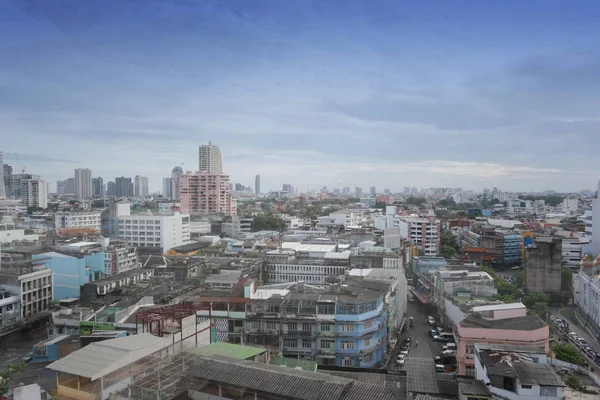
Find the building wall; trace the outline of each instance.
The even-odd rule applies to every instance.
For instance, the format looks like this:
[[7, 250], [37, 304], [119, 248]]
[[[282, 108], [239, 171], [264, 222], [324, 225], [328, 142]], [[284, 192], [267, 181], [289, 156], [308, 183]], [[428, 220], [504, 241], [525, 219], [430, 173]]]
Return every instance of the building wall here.
[[577, 300], [577, 304], [581, 311], [588, 317], [599, 332], [600, 332], [600, 280], [597, 275], [589, 275], [582, 271], [578, 275], [579, 291], [579, 295]]
[[549, 242], [537, 240], [534, 246], [525, 250], [526, 258], [525, 279], [527, 290], [533, 292], [560, 293], [561, 289], [562, 246], [562, 241], [559, 239], [555, 239]]
[[98, 252], [91, 255], [86, 255], [81, 258], [70, 256], [58, 256], [51, 253], [45, 253], [31, 256], [35, 259], [40, 258], [50, 258], [44, 261], [46, 267], [52, 271], [53, 277], [53, 291], [54, 293], [53, 300], [63, 300], [69, 298], [79, 298], [80, 294], [80, 287], [86, 283], [94, 280], [93, 271], [104, 271], [104, 252]]
[[20, 180], [21, 194], [21, 200], [24, 205], [28, 207], [34, 207], [43, 209], [47, 209], [47, 200], [48, 196], [47, 187], [47, 183], [42, 178], [38, 177], [36, 178]]
[[3, 297], [4, 298], [0, 298], [0, 332], [5, 329], [9, 328], [18, 324], [21, 320], [21, 300], [19, 295], [15, 293], [5, 293]]
[[36, 234], [25, 234], [25, 229], [15, 229], [15, 225], [11, 224], [0, 224], [0, 243], [10, 243], [14, 241], [37, 241], [40, 237]]
[[55, 229], [68, 228], [87, 228], [94, 229], [100, 232], [101, 228], [101, 211], [87, 211], [83, 212], [59, 212], [55, 214]]
[[173, 248], [190, 243], [190, 219], [189, 215], [176, 212], [171, 215], [147, 215], [125, 216], [118, 218], [118, 237], [125, 240], [133, 246], [162, 248], [162, 252], [166, 252]]
[[46, 268], [41, 270], [18, 276], [18, 288], [21, 298], [21, 318], [24, 319], [47, 310], [49, 301], [53, 300], [53, 275], [51, 270]]
[[74, 170], [74, 184], [75, 194], [78, 199], [88, 199], [92, 197], [92, 173], [91, 169], [85, 168], [79, 168]]
[[200, 215], [227, 215], [231, 216], [236, 214], [235, 202], [230, 193], [229, 175], [223, 174], [210, 174], [199, 171], [193, 174], [183, 174], [181, 177], [181, 208], [183, 212]]

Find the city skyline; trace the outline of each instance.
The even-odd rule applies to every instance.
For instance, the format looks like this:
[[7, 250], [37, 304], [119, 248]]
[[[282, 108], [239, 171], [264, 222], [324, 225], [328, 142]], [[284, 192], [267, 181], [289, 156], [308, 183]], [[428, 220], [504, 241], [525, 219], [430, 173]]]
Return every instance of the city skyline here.
[[[20, 2], [2, 2], [0, 9], [6, 21], [0, 26], [5, 57], [0, 60], [2, 81], [0, 122], [9, 134], [3, 145], [5, 162], [54, 182], [70, 175], [74, 168], [88, 167], [99, 177], [147, 175], [152, 193], [161, 190], [162, 180], [176, 164], [196, 172], [198, 146], [213, 138], [220, 148], [232, 181], [251, 185], [256, 174], [263, 171], [261, 187], [275, 189], [286, 181], [299, 188], [340, 187], [461, 187], [472, 189], [497, 186], [509, 191], [574, 191], [594, 187], [600, 165], [595, 153], [599, 139], [594, 104], [600, 92], [594, 18], [600, 6], [593, 2], [579, 2], [577, 9], [557, 1], [505, 2], [501, 4], [431, 2], [430, 6], [402, 5], [392, 1], [351, 3], [342, 8], [319, 1], [297, 2], [166, 2], [157, 7], [138, 8], [128, 2], [71, 3], [69, 14], [56, 5], [30, 6]], [[44, 143], [44, 152], [32, 147], [30, 143]]]

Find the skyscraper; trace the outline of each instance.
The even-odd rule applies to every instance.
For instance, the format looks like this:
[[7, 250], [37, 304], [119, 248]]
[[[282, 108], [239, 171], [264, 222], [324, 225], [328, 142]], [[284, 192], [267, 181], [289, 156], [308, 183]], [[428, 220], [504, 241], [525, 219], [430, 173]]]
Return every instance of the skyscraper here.
[[117, 187], [115, 182], [114, 181], [110, 181], [108, 182], [107, 183], [107, 196], [112, 197], [118, 196], [117, 195]]
[[104, 186], [103, 179], [102, 177], [92, 178], [92, 195], [97, 197], [101, 197], [104, 196], [105, 192]]
[[115, 178], [116, 190], [116, 197], [133, 197], [134, 193], [134, 186], [131, 178], [120, 177]]
[[74, 186], [75, 196], [79, 199], [88, 199], [92, 197], [92, 173], [91, 169], [85, 168], [79, 168], [75, 170]]
[[231, 197], [230, 190], [229, 174], [211, 174], [201, 171], [191, 174], [185, 174], [181, 175], [181, 208], [182, 212], [200, 215], [227, 215], [231, 216], [236, 215], [236, 200]]
[[172, 172], [171, 181], [171, 198], [178, 200], [180, 200], [181, 196], [181, 176], [183, 172], [182, 168], [177, 166], [173, 168]]
[[64, 194], [65, 193], [66, 181], [64, 180], [60, 180], [56, 182], [56, 194], [59, 195], [59, 196]]
[[21, 203], [27, 207], [33, 207], [43, 209], [47, 209], [47, 199], [48, 195], [47, 190], [47, 184], [40, 176], [35, 176], [30, 179], [25, 179], [21, 180]]
[[162, 194], [164, 198], [170, 199], [173, 197], [172, 194], [172, 178], [168, 177], [164, 177], [162, 181]]
[[362, 188], [358, 187], [355, 187], [355, 195], [360, 196], [362, 193]]
[[213, 145], [210, 141], [208, 145], [203, 145], [199, 146], [199, 171], [211, 174], [221, 174], [223, 173], [221, 152], [217, 145]]
[[260, 175], [257, 174], [255, 178], [255, 192], [256, 194], [260, 194]]
[[134, 179], [135, 188], [134, 191], [134, 195], [137, 197], [144, 197], [148, 196], [149, 192], [148, 185], [148, 178], [143, 176], [137, 175], [136, 175]]
[[282, 189], [283, 192], [287, 192], [287, 194], [293, 194], [293, 186], [290, 184], [283, 184]]
[[0, 152], [0, 163], [3, 167], [1, 172], [0, 173], [0, 199], [5, 199], [6, 197], [6, 189], [4, 179], [4, 169], [3, 158], [3, 154], [4, 153]]
[[377, 192], [376, 189], [376, 187], [370, 187], [370, 194], [371, 196], [375, 196]]

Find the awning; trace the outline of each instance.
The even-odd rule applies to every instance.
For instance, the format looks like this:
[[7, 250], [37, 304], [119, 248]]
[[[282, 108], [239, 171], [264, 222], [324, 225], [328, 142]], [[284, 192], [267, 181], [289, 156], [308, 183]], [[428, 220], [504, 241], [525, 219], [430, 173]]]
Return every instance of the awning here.
[[419, 290], [412, 288], [414, 289], [411, 289], [412, 292], [419, 301], [423, 304], [429, 304], [429, 300], [428, 299], [425, 295], [421, 294]]

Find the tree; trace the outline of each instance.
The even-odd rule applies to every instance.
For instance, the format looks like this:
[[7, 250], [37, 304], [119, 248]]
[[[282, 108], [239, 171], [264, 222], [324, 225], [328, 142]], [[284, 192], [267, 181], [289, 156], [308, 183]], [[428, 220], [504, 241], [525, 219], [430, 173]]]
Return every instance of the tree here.
[[277, 214], [271, 212], [267, 212], [262, 214], [255, 216], [251, 226], [251, 230], [255, 232], [263, 230], [278, 230], [282, 228], [281, 220]]
[[534, 313], [539, 316], [547, 312], [548, 305], [549, 301], [549, 297], [548, 294], [540, 292], [533, 292], [527, 294], [523, 299], [523, 304]]
[[446, 245], [442, 245], [440, 250], [439, 255], [447, 259], [454, 258], [456, 254], [455, 248], [451, 246]]
[[428, 201], [424, 198], [414, 197], [409, 197], [406, 202], [407, 204], [419, 206], [422, 204], [426, 203]]
[[577, 348], [567, 343], [562, 344], [556, 343], [552, 345], [552, 350], [555, 354], [557, 359], [573, 364], [577, 365], [581, 365], [585, 362], [582, 357]]
[[567, 269], [561, 271], [561, 287], [562, 291], [571, 293], [572, 289], [572, 283], [573, 273], [571, 270]]

